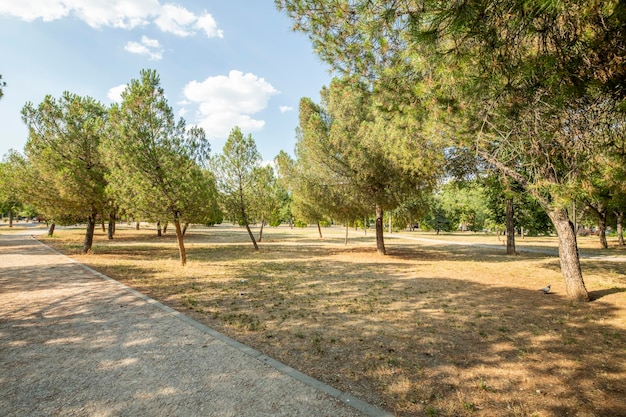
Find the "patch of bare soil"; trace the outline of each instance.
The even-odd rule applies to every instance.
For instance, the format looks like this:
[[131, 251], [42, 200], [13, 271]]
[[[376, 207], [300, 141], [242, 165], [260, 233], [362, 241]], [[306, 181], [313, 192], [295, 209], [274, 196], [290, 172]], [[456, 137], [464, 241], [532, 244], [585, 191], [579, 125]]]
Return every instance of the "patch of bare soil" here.
[[[120, 232], [114, 241], [98, 235], [93, 255], [73, 255], [80, 261], [288, 365], [373, 404], [392, 410], [399, 416], [626, 416], [626, 272], [623, 263], [583, 260], [586, 283], [594, 302], [580, 304], [567, 300], [557, 258], [534, 253], [508, 257], [498, 250], [400, 240], [387, 241], [389, 256], [377, 256], [372, 236], [352, 238], [346, 247], [339, 233], [319, 240], [314, 230], [266, 229], [260, 252], [254, 252], [243, 231], [231, 227], [212, 230], [192, 231], [186, 239], [189, 263], [181, 269], [173, 235], [157, 239], [151, 232]], [[59, 232], [59, 238], [44, 240], [59, 249], [74, 253], [82, 235]], [[550, 282], [554, 293], [545, 295], [538, 290]]]

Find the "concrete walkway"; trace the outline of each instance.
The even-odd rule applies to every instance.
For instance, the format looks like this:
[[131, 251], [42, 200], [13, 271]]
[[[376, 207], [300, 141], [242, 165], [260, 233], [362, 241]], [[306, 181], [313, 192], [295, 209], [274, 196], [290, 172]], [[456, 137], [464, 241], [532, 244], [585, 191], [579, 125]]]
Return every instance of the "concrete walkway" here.
[[0, 235], [0, 416], [255, 416], [388, 416], [392, 415], [298, 372], [62, 255], [39, 243], [28, 234], [20, 235]]

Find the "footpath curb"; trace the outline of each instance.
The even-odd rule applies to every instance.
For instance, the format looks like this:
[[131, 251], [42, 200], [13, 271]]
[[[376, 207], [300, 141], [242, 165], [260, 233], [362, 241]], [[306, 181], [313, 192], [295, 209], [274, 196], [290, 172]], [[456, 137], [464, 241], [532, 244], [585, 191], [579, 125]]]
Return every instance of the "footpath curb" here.
[[97, 271], [82, 263], [63, 254], [30, 235], [31, 239], [49, 250], [58, 254], [92, 274], [120, 288], [154, 307], [212, 337], [249, 356], [296, 380], [308, 385], [336, 399], [342, 403], [370, 417], [394, 417], [394, 414], [365, 402], [354, 396], [334, 388], [327, 384], [307, 375], [268, 356], [223, 334], [144, 294], [120, 282]]

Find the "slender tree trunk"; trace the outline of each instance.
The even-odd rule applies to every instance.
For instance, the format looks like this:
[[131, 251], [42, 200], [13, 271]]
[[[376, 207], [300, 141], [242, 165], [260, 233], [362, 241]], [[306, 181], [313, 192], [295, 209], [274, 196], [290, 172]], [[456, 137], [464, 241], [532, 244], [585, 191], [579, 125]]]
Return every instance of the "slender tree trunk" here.
[[324, 237], [322, 235], [321, 226], [319, 221], [318, 219], [317, 224], [318, 232], [320, 239]]
[[174, 221], [177, 239], [179, 250], [181, 265], [185, 266], [187, 261], [186, 256], [186, 251], [184, 245], [184, 239], [179, 219], [178, 220], [178, 215], [175, 215], [175, 217]]
[[115, 232], [116, 217], [116, 213], [113, 209], [109, 215], [108, 230], [108, 238], [109, 240], [113, 240]]
[[187, 229], [188, 229], [189, 224], [190, 223], [186, 222], [183, 227], [182, 229], [182, 233], [184, 237], [186, 234]]
[[595, 212], [598, 218], [598, 233], [600, 245], [602, 248], [606, 249], [608, 248], [608, 244], [606, 236], [607, 212], [607, 210], [604, 204], [598, 204], [598, 206], [594, 206], [590, 204], [588, 206]]
[[386, 255], [385, 244], [384, 246], [383, 228], [384, 230], [383, 221], [383, 210], [381, 206], [377, 204], [375, 209], [376, 211], [376, 237], [377, 251], [379, 255]]
[[239, 205], [241, 214], [241, 218], [245, 226], [249, 236], [253, 244], [255, 250], [259, 250], [258, 245], [250, 228], [249, 225], [245, 209], [245, 205], [242, 185], [240, 182], [239, 187]]
[[589, 296], [585, 286], [581, 269], [576, 237], [573, 225], [569, 219], [565, 210], [561, 209], [553, 209], [548, 211], [548, 215], [552, 221], [557, 231], [559, 242], [559, 254], [561, 269], [565, 282], [567, 294], [569, 298], [579, 301], [589, 301]]
[[257, 243], [251, 230], [247, 221], [245, 221], [245, 226], [249, 236], [253, 244], [255, 250], [259, 250], [258, 244]]
[[162, 236], [162, 229], [160, 220], [158, 220], [157, 223], [157, 236], [160, 237]]
[[348, 244], [348, 240], [349, 226], [347, 222], [346, 225], [345, 232], [345, 236], [344, 245], [347, 246]]
[[56, 223], [52, 222], [49, 227], [48, 232], [48, 236], [51, 237], [53, 236], [55, 228], [55, 224]]
[[367, 217], [364, 217], [363, 220], [364, 235], [367, 235]]
[[163, 234], [166, 234], [167, 233], [168, 223], [169, 222], [165, 221], [163, 227]]
[[140, 230], [140, 221], [138, 220], [136, 220], [136, 230]]
[[389, 221], [388, 230], [389, 234], [392, 234], [393, 232], [392, 213], [392, 211], [389, 211]]
[[258, 242], [262, 242], [263, 234], [264, 225], [264, 221], [262, 218], [261, 222], [261, 226], [260, 228]]
[[515, 255], [516, 252], [515, 247], [515, 238], [514, 215], [514, 208], [512, 199], [506, 199], [506, 222], [507, 244], [507, 255]]
[[12, 228], [13, 226], [13, 217], [14, 219], [13, 210], [11, 209], [9, 209], [9, 227]]
[[90, 252], [92, 248], [94, 234], [96, 222], [96, 213], [92, 213], [89, 217], [87, 222], [87, 226], [82, 250], [82, 253], [85, 254]]
[[623, 224], [624, 212], [622, 211], [618, 211], [620, 212], [615, 212], [617, 219], [617, 232], [618, 242], [619, 246], [623, 246], [625, 245], [624, 241], [623, 230]]
[[104, 218], [102, 218], [101, 221], [101, 228], [103, 233], [106, 232], [106, 226]]

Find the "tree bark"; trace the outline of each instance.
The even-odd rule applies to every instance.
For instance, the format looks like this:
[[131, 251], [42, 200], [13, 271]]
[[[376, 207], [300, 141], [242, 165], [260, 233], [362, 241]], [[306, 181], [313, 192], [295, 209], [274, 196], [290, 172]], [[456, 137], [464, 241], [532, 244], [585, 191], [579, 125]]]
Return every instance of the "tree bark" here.
[[322, 237], [323, 239], [321, 228], [320, 222], [318, 220], [317, 222], [318, 233], [321, 240]]
[[166, 234], [167, 232], [168, 224], [167, 220], [165, 223], [164, 221], [163, 230], [163, 234]]
[[618, 242], [619, 246], [623, 246], [625, 245], [624, 241], [623, 230], [623, 224], [624, 212], [622, 211], [618, 211], [620, 212], [615, 212], [615, 213], [617, 220], [617, 232]]
[[242, 185], [240, 182], [239, 189], [239, 203], [241, 215], [242, 222], [243, 222], [254, 247], [254, 250], [259, 250], [258, 245], [250, 228], [249, 225], [245, 209], [245, 205]]
[[258, 244], [257, 243], [251, 230], [247, 221], [245, 221], [245, 226], [249, 236], [253, 244], [254, 248], [254, 250], [259, 250]]
[[552, 221], [557, 231], [559, 242], [559, 254], [561, 269], [565, 282], [567, 294], [569, 298], [579, 301], [589, 301], [589, 296], [583, 280], [577, 244], [576, 236], [572, 222], [569, 219], [565, 210], [561, 209], [553, 209], [548, 211], [548, 215]]
[[386, 253], [383, 234], [384, 230], [383, 219], [383, 210], [381, 206], [377, 204], [375, 209], [376, 211], [376, 237], [377, 251], [379, 255], [386, 255]]
[[258, 242], [262, 242], [263, 234], [264, 224], [264, 220], [261, 220], [261, 226], [259, 232], [259, 237]]
[[49, 227], [48, 232], [48, 236], [51, 237], [53, 236], [55, 228], [55, 224], [56, 223], [52, 222]]
[[86, 254], [90, 252], [92, 248], [94, 234], [96, 221], [96, 213], [92, 213], [88, 218], [84, 241], [82, 251], [83, 254]]
[[140, 221], [138, 220], [136, 220], [136, 230], [140, 230]]
[[162, 236], [162, 229], [160, 220], [158, 220], [157, 223], [157, 236], [160, 237]]
[[183, 266], [185, 266], [187, 261], [186, 256], [186, 251], [184, 245], [184, 240], [181, 226], [177, 215], [176, 214], [174, 222], [176, 231], [177, 240], [179, 248], [180, 259], [182, 267]]
[[596, 214], [598, 218], [598, 233], [600, 245], [602, 248], [607, 249], [608, 247], [608, 242], [606, 236], [607, 212], [607, 210], [603, 203], [596, 206], [588, 203], [588, 207], [592, 209]]
[[186, 234], [187, 229], [188, 229], [189, 224], [187, 221], [182, 228], [182, 235], [185, 236]]
[[113, 240], [115, 232], [116, 216], [116, 214], [114, 210], [110, 213], [109, 217], [108, 228], [108, 238], [109, 240]]
[[506, 199], [506, 225], [507, 243], [507, 247], [506, 251], [507, 255], [515, 255], [516, 252], [515, 247], [515, 236], [514, 213], [513, 199]]

